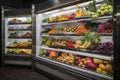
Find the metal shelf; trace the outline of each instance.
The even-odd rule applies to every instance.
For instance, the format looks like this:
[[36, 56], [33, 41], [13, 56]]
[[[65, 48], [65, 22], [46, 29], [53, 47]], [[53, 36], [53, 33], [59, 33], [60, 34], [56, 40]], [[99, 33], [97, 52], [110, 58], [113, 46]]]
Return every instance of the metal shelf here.
[[10, 39], [32, 39], [32, 37], [7, 37]]
[[26, 54], [18, 53], [20, 54], [14, 53], [6, 53], [5, 56], [13, 56], [17, 57], [15, 56], [26, 57], [32, 57], [32, 55], [30, 54]]
[[89, 56], [90, 57], [102, 59], [111, 61], [112, 57], [111, 59], [111, 55], [106, 55], [98, 54], [90, 52], [88, 52], [76, 51], [77, 56], [78, 55], [85, 56]]
[[44, 61], [52, 64], [52, 63], [56, 65], [62, 66], [63, 68], [66, 67], [72, 71], [73, 70], [74, 70], [81, 73], [83, 72], [88, 74], [100, 77], [105, 79], [112, 80], [113, 78], [111, 76], [100, 74], [94, 71], [83, 68], [77, 67], [70, 65], [65, 64], [60, 62], [48, 59], [43, 57], [37, 56], [36, 59], [40, 60], [44, 60]]
[[112, 55], [107, 55], [97, 54], [90, 52], [91, 53], [79, 51], [75, 51], [62, 49], [51, 48], [47, 46], [41, 46], [41, 49], [45, 49], [52, 50], [56, 51], [63, 52], [71, 53], [76, 55], [87, 56], [101, 59], [108, 60], [110, 61], [112, 59], [111, 56]]
[[[59, 34], [55, 33], [57, 34], [51, 34], [43, 33], [40, 35], [44, 37], [51, 36], [84, 36], [84, 34], [65, 34], [59, 33], [61, 34], [57, 33]], [[112, 33], [97, 33], [101, 36], [112, 36]]]
[[58, 22], [48, 23], [43, 23], [42, 26], [52, 25], [61, 24], [74, 22], [85, 21], [97, 20], [104, 19], [112, 19], [112, 18], [111, 14], [110, 16], [104, 16], [96, 18], [84, 18], [71, 20]]
[[33, 23], [8, 23], [8, 25], [24, 25], [31, 24]]
[[8, 29], [8, 31], [31, 31], [33, 29]]
[[9, 46], [5, 47], [8, 48], [15, 48], [26, 49], [32, 49], [32, 47], [19, 47]]
[[57, 51], [62, 52], [66, 52], [74, 54], [76, 54], [75, 51], [68, 50], [62, 49], [51, 48], [47, 46], [41, 46], [41, 49], [47, 49]]

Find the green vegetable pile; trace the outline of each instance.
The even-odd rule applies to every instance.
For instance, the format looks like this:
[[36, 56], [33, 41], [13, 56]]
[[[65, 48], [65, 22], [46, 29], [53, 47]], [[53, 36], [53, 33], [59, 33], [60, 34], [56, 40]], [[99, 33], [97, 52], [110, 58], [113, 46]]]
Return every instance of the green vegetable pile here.
[[99, 44], [101, 42], [100, 37], [100, 35], [95, 32], [89, 32], [85, 33], [85, 41], [83, 45], [81, 45], [85, 48], [88, 48], [92, 43], [97, 44]]

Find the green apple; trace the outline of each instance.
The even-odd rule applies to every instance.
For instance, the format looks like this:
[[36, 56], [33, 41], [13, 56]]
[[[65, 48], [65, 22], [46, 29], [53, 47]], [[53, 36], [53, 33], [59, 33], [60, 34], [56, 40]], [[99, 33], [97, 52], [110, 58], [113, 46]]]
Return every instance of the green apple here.
[[109, 13], [112, 13], [113, 11], [113, 9], [109, 9]]
[[98, 8], [97, 13], [100, 13], [102, 11], [99, 9]]
[[110, 5], [106, 6], [110, 9], [114, 8]]
[[104, 11], [101, 11], [101, 15], [104, 15]]
[[108, 11], [107, 9], [103, 12], [108, 13], [109, 13], [109, 9]]
[[80, 45], [84, 44], [83, 43], [81, 40], [77, 40], [76, 39], [75, 44]]

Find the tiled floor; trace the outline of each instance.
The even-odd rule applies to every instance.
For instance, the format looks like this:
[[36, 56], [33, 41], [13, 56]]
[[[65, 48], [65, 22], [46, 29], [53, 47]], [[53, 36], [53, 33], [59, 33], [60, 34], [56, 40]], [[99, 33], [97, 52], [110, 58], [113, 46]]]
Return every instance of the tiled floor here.
[[0, 70], [0, 80], [52, 80], [47, 77], [41, 74], [34, 71], [34, 73], [31, 69], [27, 68], [23, 68], [13, 67], [5, 67], [4, 71], [3, 72], [1, 67]]

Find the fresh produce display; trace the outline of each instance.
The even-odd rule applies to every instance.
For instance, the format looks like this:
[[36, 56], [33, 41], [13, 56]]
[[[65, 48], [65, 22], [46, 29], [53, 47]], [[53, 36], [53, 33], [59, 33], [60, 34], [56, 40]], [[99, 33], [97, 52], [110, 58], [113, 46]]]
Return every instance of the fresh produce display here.
[[49, 46], [51, 45], [51, 40], [47, 38], [43, 38], [42, 40], [42, 44]]
[[97, 13], [100, 17], [101, 16], [108, 14], [111, 14], [113, 11], [113, 6], [108, 3], [103, 3], [97, 11]]
[[43, 44], [51, 47], [61, 48], [68, 49], [75, 49], [74, 43], [73, 42], [69, 40], [65, 40], [53, 39], [52, 40], [44, 38], [43, 40]]
[[105, 52], [109, 52], [113, 51], [113, 44], [110, 42], [105, 42], [103, 43], [97, 44], [93, 44], [88, 47], [89, 50], [93, 51], [97, 51], [102, 53]]
[[63, 28], [63, 27], [55, 29], [52, 29], [48, 28], [44, 30], [46, 31], [42, 31], [42, 33], [55, 34], [83, 34], [83, 35], [87, 32], [93, 31], [99, 33], [103, 34], [108, 33], [112, 33], [112, 22], [110, 21], [108, 21], [104, 23], [96, 23], [86, 22], [85, 25], [86, 26], [80, 25], [77, 27], [76, 26], [66, 27]]
[[93, 31], [96, 32], [99, 24], [101, 23], [89, 22], [88, 20], [85, 24], [85, 26], [89, 31]]
[[78, 28], [73, 26], [68, 28], [67, 27], [58, 29], [58, 31], [57, 29], [58, 33], [67, 32], [73, 32]]
[[76, 56], [75, 60], [75, 64], [80, 67], [86, 68], [92, 70], [93, 70], [99, 73], [107, 75], [111, 74], [112, 68], [109, 61], [95, 58], [87, 57]]
[[84, 16], [84, 12], [81, 10], [79, 9], [81, 8], [78, 8], [75, 13], [75, 18], [79, 18], [83, 16]]
[[74, 19], [76, 15], [74, 13], [72, 14], [67, 16], [68, 18], [68, 20]]
[[62, 21], [69, 20], [77, 18], [80, 18], [84, 16], [84, 11], [82, 11], [79, 7], [76, 11], [69, 15], [65, 14], [61, 14], [61, 15], [49, 18], [43, 19], [42, 23], [43, 21], [43, 23], [47, 22], [51, 22]]
[[9, 37], [17, 37], [17, 35], [18, 37], [17, 32], [11, 32]]
[[94, 0], [90, 3], [89, 4], [87, 7], [87, 10], [92, 12], [96, 12], [96, 1]]
[[77, 27], [77, 28], [74, 32], [74, 34], [83, 34], [89, 31], [90, 30], [85, 29], [87, 28], [83, 26], [81, 26]]
[[101, 40], [99, 34], [98, 34], [94, 32], [89, 32], [85, 34], [85, 39], [78, 39], [74, 41], [59, 39], [55, 39], [43, 38], [42, 43], [45, 45], [50, 46], [48, 47], [60, 48], [74, 50], [82, 50], [80, 51], [84, 50], [92, 52], [102, 53], [106, 53], [107, 55], [108, 52], [112, 52], [113, 50], [113, 44], [111, 42], [107, 42], [101, 43]]
[[77, 55], [76, 57], [75, 55], [70, 53], [60, 52], [49, 50], [42, 49], [40, 53], [40, 57], [41, 56], [52, 59], [53, 60], [68, 64], [72, 65], [76, 66], [75, 65], [80, 67], [92, 70], [105, 75], [110, 75], [112, 71], [112, 68], [109, 61], [108, 60], [104, 60], [96, 58], [87, 57], [79, 56]]
[[48, 32], [48, 34], [52, 34], [56, 33], [56, 30], [52, 29]]
[[89, 4], [84, 12], [85, 16], [91, 17], [94, 18], [100, 17], [99, 16], [96, 12], [96, 4], [95, 0], [92, 1], [94, 2], [89, 3]]
[[22, 21], [18, 19], [13, 19], [8, 22], [9, 23], [22, 23]]
[[93, 0], [93, 2], [89, 4], [85, 12], [84, 11], [85, 16], [88, 16], [93, 18], [97, 18], [97, 17], [106, 15], [114, 13], [113, 12], [113, 6], [109, 3], [110, 2], [106, 0], [106, 2], [102, 3], [100, 7], [100, 8], [97, 9], [95, 5], [96, 5], [95, 0]]
[[[74, 69], [78, 69], [76, 70], [80, 71], [83, 69], [85, 69], [89, 71], [95, 73], [93, 74], [99, 77], [105, 76], [107, 77], [111, 77], [112, 73], [112, 66], [111, 61], [112, 63], [111, 57], [114, 52], [113, 47], [114, 42], [112, 40], [113, 34], [112, 36], [113, 30], [113, 20], [112, 22], [113, 16], [111, 16], [113, 12], [113, 7], [111, 3], [109, 1], [111, 0], [105, 0], [96, 2], [96, 0], [93, 0], [89, 2], [91, 3], [86, 3], [85, 5], [79, 4], [69, 7], [70, 12], [67, 15], [67, 10], [65, 14], [64, 10], [68, 8], [66, 8], [61, 9], [60, 15], [56, 14], [57, 12], [54, 13], [54, 10], [52, 16], [49, 14], [45, 14], [45, 18], [47, 18], [42, 21], [43, 22], [42, 27], [42, 32], [40, 31], [41, 32], [42, 42], [39, 56], [41, 56], [43, 57], [51, 60], [57, 61], [57, 63], [66, 63], [63, 65], [70, 66], [70, 64], [73, 68]], [[86, 72], [87, 74], [87, 71], [83, 71]]]
[[58, 47], [65, 48], [67, 45], [67, 41], [61, 40], [60, 40], [54, 39], [56, 40], [52, 40], [51, 44], [50, 42], [51, 45], [49, 46]]
[[[42, 37], [42, 42], [44, 45], [47, 41], [48, 40], [50, 39], [44, 37], [43, 39]], [[47, 45], [47, 44], [46, 43], [46, 45]]]
[[42, 22], [45, 23], [49, 22], [49, 18], [45, 19], [44, 18]]
[[71, 26], [73, 27], [70, 27], [66, 28], [68, 27], [54, 29], [47, 28], [44, 32], [43, 30], [42, 33], [55, 34], [60, 34], [58, 33], [62, 34], [66, 33], [66, 34], [70, 32], [72, 34], [83, 34], [89, 31], [85, 26], [81, 26], [81, 25], [77, 27]]
[[60, 56], [58, 56], [56, 60], [62, 62], [63, 63], [70, 64], [74, 64], [74, 59], [75, 59], [73, 54], [67, 53], [61, 53]]
[[67, 48], [70, 49], [75, 49], [74, 43], [72, 41], [68, 40], [66, 46], [67, 44]]
[[47, 33], [52, 30], [49, 28], [46, 29], [40, 33]]
[[17, 23], [32, 23], [32, 20], [30, 19], [25, 20], [27, 21], [23, 21], [19, 19], [13, 19], [8, 22], [8, 23], [12, 24]]
[[28, 27], [24, 26], [14, 26], [7, 28], [10, 30], [31, 30], [32, 28], [32, 26], [26, 26]]
[[31, 42], [32, 44], [31, 40], [29, 40], [25, 42], [14, 42], [9, 44], [8, 46], [11, 47], [31, 47]]
[[81, 12], [80, 14], [78, 9], [75, 13], [74, 15], [74, 13], [70, 15], [62, 14], [59, 16], [57, 16], [49, 18], [43, 19], [42, 23], [43, 21], [43, 23], [50, 22], [62, 21], [74, 19], [76, 15], [76, 17], [77, 17], [81, 15]]
[[60, 21], [68, 20], [68, 16], [66, 14], [62, 14], [62, 15], [54, 17], [49, 18], [49, 22], [53, 22]]
[[48, 57], [49, 58], [54, 59], [52, 58], [57, 58], [58, 54], [58, 52], [50, 50], [46, 50], [42, 49], [40, 52], [40, 56]]
[[8, 53], [15, 54], [32, 54], [32, 50], [30, 49], [7, 49], [7, 53], [10, 54]]
[[68, 16], [65, 14], [61, 14], [63, 15], [58, 16], [58, 20], [56, 21], [61, 21], [68, 20]]
[[[8, 21], [8, 25], [13, 24], [15, 25], [9, 26], [8, 27], [8, 32], [9, 30], [8, 34], [8, 36], [9, 34], [8, 39], [11, 38], [28, 38], [32, 36], [31, 31], [24, 32], [23, 30], [31, 30], [32, 28], [32, 26], [30, 25], [27, 26], [23, 24], [28, 24], [32, 23], [32, 22], [31, 18], [27, 17], [26, 20], [23, 16], [23, 18], [16, 18], [9, 20]], [[6, 41], [8, 42], [6, 48], [6, 53], [9, 54], [32, 54], [32, 48], [31, 50], [32, 46], [32, 40], [27, 40], [25, 41], [21, 39], [17, 41], [13, 39], [11, 40], [13, 41]]]
[[109, 3], [111, 2], [107, 1], [106, 2], [101, 4], [101, 6], [97, 8], [96, 5], [96, 4], [95, 0], [92, 1], [94, 2], [89, 3], [89, 5], [85, 8], [87, 9], [83, 11], [83, 10], [79, 8], [74, 12], [70, 15], [65, 14], [61, 14], [61, 15], [49, 18], [43, 19], [42, 23], [43, 21], [43, 23], [46, 22], [52, 22], [61, 21], [75, 19], [75, 18], [88, 17], [97, 18], [97, 17], [106, 15], [114, 13], [113, 12], [113, 6]]
[[79, 49], [82, 48], [83, 42], [83, 41], [79, 39], [77, 40], [76, 40], [74, 45], [75, 47], [75, 49]]
[[32, 37], [32, 34], [30, 32], [26, 32], [22, 37], [27, 38]]
[[100, 42], [100, 36], [95, 32], [89, 32], [85, 34], [85, 40], [81, 48], [85, 48], [85, 49], [89, 47], [92, 43], [99, 44]]
[[62, 52], [58, 52], [50, 50], [43, 50], [45, 49], [41, 50], [40, 55], [41, 56], [43, 56], [57, 61], [68, 64], [74, 64], [74, 62], [75, 58], [73, 54]]
[[14, 38], [15, 37], [29, 38], [33, 36], [32, 35], [30, 32], [23, 33], [19, 32], [11, 32], [9, 36], [10, 37]]
[[100, 33], [112, 33], [112, 23], [110, 22], [105, 22], [107, 23], [102, 23], [98, 25], [97, 32]]

